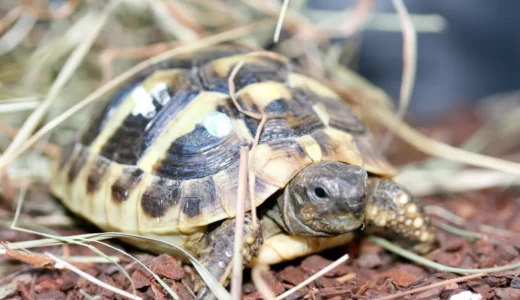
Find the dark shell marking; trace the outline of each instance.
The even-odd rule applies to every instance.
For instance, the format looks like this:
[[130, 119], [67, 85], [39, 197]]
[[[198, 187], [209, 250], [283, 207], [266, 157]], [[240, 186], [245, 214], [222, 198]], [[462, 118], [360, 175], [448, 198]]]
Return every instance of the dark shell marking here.
[[76, 156], [70, 168], [68, 174], [68, 178], [70, 184], [74, 181], [81, 170], [86, 163], [89, 157], [89, 149], [85, 147], [80, 147], [79, 151]]
[[[165, 157], [154, 165], [154, 173], [160, 176], [181, 180], [206, 177], [228, 168], [231, 164], [239, 159], [240, 151], [241, 146], [251, 144], [243, 140], [234, 132], [224, 137], [217, 137], [210, 134], [204, 126], [198, 124], [193, 131], [173, 141], [169, 148]], [[237, 117], [236, 112], [229, 108], [233, 106], [231, 100], [227, 100], [226, 106], [219, 105], [216, 110], [233, 118]]]
[[111, 187], [111, 191], [112, 199], [117, 202], [122, 202], [126, 200], [128, 196], [136, 186], [142, 179], [144, 172], [140, 169], [135, 167], [125, 166], [122, 174]]
[[141, 197], [141, 207], [146, 214], [153, 217], [161, 217], [171, 208], [175, 206], [179, 201], [179, 197], [181, 193], [181, 182], [164, 178], [155, 177], [151, 185], [146, 189]]
[[365, 126], [347, 105], [335, 99], [319, 96], [309, 90], [297, 89], [295, 92], [296, 99], [301, 99], [302, 102], [312, 103], [311, 105], [318, 103], [321, 103], [325, 105], [329, 119], [328, 126], [353, 134], [365, 134]]
[[[94, 120], [81, 138], [81, 143], [88, 147], [104, 128], [112, 116], [113, 112], [123, 103], [126, 98], [138, 84], [142, 82], [157, 70], [178, 69], [184, 69], [196, 71], [197, 67], [219, 58], [241, 53], [247, 52], [247, 49], [223, 45], [210, 50], [202, 50], [194, 54], [178, 57], [174, 60], [165, 61], [152, 66], [140, 73], [134, 78], [130, 80], [113, 95], [101, 113]], [[193, 76], [189, 76], [193, 79]]]
[[[156, 133], [161, 131], [157, 127], [164, 126], [164, 121], [168, 122], [179, 113], [190, 103], [200, 90], [200, 84], [189, 75], [187, 71], [182, 71], [175, 75], [165, 88], [160, 91], [150, 93], [156, 113], [162, 115], [155, 118], [148, 118], [140, 114], [134, 115], [131, 113], [126, 117], [121, 125], [112, 135], [102, 148], [100, 155], [119, 163], [132, 165], [136, 164], [140, 156], [153, 141]], [[165, 102], [172, 105], [162, 105]], [[152, 123], [150, 127], [148, 123]]]
[[111, 162], [107, 159], [103, 157], [97, 157], [97, 158], [92, 165], [88, 175], [87, 182], [87, 192], [92, 193], [98, 189], [102, 180], [106, 177], [109, 169]]
[[64, 168], [65, 164], [70, 160], [75, 148], [76, 144], [75, 142], [71, 143], [70, 143], [64, 146], [60, 157], [59, 164], [59, 168], [60, 170]]
[[219, 201], [216, 194], [215, 183], [211, 177], [207, 177], [196, 181], [184, 181], [183, 185], [181, 198], [183, 202], [182, 209], [183, 214], [191, 218], [198, 216], [209, 208], [214, 208], [220, 205]]

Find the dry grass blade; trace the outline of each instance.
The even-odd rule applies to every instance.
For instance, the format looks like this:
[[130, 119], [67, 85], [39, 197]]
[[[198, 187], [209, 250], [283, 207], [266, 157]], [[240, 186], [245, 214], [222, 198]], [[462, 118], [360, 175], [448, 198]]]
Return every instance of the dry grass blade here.
[[273, 39], [276, 44], [279, 40], [280, 35], [283, 24], [290, 1], [291, 0], [284, 0], [284, 2], [281, 8], [281, 9], [277, 25], [275, 30], [274, 37]]
[[[170, 286], [167, 285], [164, 281], [160, 279], [158, 275], [153, 272], [152, 270], [139, 260], [137, 258], [122, 250], [109, 244], [99, 241], [94, 241], [99, 244], [100, 244], [117, 251], [122, 254], [128, 257], [139, 264], [142, 267], [150, 274], [151, 274], [154, 278], [175, 300], [179, 300], [179, 296], [172, 290]], [[123, 272], [127, 278], [130, 278], [130, 282], [133, 290], [135, 291], [135, 286], [130, 277], [124, 268], [120, 268], [124, 271]]]
[[358, 0], [356, 6], [352, 10], [352, 11], [348, 16], [352, 16], [346, 20], [340, 27], [337, 31], [331, 32], [331, 36], [338, 37], [347, 37], [351, 36], [362, 29], [364, 25], [367, 21], [370, 12], [374, 2], [374, 0]]
[[[49, 238], [34, 240], [25, 241], [10, 243], [8, 245], [10, 250], [24, 249], [28, 249], [42, 247], [61, 245], [65, 242], [60, 239], [53, 238], [49, 237]], [[84, 234], [66, 237], [59, 237], [62, 238], [69, 238], [69, 239], [95, 241], [99, 240], [110, 239], [110, 237], [101, 237], [97, 238], [98, 234], [95, 233], [91, 234]], [[4, 255], [7, 253], [7, 249], [4, 246], [0, 245], [0, 255]], [[36, 233], [42, 236], [47, 236], [47, 234]]]
[[[79, 245], [86, 247], [95, 253], [116, 265], [119, 269], [125, 276], [130, 282], [133, 291], [134, 297], [136, 294], [136, 290], [130, 276], [123, 267], [122, 267], [94, 246], [86, 244], [80, 241], [73, 240], [68, 238], [57, 235], [44, 233], [23, 228], [18, 227], [17, 224], [21, 211], [22, 207], [27, 191], [27, 187], [25, 185], [19, 192], [17, 205], [15, 215], [12, 222], [10, 228], [14, 230], [50, 238], [61, 242], [58, 244], [65, 243], [71, 243]], [[10, 250], [14, 250], [12, 244], [10, 244], [8, 249], [6, 244], [0, 247], [0, 254], [6, 254]], [[18, 247], [18, 249], [24, 249], [26, 248]], [[38, 242], [37, 240], [32, 242]], [[110, 246], [108, 247], [115, 248]]]
[[40, 101], [27, 101], [25, 102], [16, 102], [6, 103], [0, 102], [0, 114], [16, 112], [21, 111], [31, 110], [39, 106]]
[[431, 224], [441, 229], [454, 235], [459, 236], [466, 238], [470, 240], [481, 239], [485, 236], [484, 235], [478, 232], [471, 231], [459, 228], [448, 224], [439, 220], [433, 219], [432, 221], [431, 219]]
[[395, 299], [420, 292], [421, 292], [435, 288], [445, 286], [449, 284], [454, 283], [468, 281], [472, 279], [481, 277], [487, 274], [485, 273], [476, 273], [478, 274], [474, 274], [460, 277], [451, 279], [421, 287], [402, 292], [397, 293], [392, 295], [381, 297], [374, 299], [375, 300], [388, 300]]
[[201, 37], [190, 28], [185, 26], [176, 18], [169, 13], [168, 7], [164, 1], [147, 0], [150, 7], [154, 14], [158, 24], [160, 28], [164, 31], [177, 38], [181, 42], [188, 42], [193, 41]]
[[22, 15], [23, 11], [23, 7], [22, 6], [18, 6], [13, 8], [8, 12], [0, 19], [0, 35], [8, 28]]
[[182, 44], [176, 41], [174, 42], [158, 43], [149, 45], [132, 47], [124, 48], [112, 48], [106, 49], [101, 52], [98, 57], [100, 67], [102, 75], [102, 82], [106, 82], [114, 77], [113, 72], [113, 61], [117, 59], [126, 59], [124, 58], [140, 59], [152, 57], [170, 49], [174, 48]]
[[41, 104], [27, 119], [15, 138], [0, 158], [0, 169], [3, 168], [18, 156], [15, 154], [29, 137], [56, 98], [58, 94], [82, 61], [94, 42], [112, 11], [114, 10], [119, 2], [119, 0], [114, 0], [108, 4], [99, 16], [95, 26], [92, 30], [90, 35], [86, 37], [82, 43], [76, 48], [64, 65], [50, 89], [45, 99]]
[[287, 64], [288, 62], [287, 58], [284, 57], [279, 54], [273, 52], [265, 51], [255, 51], [246, 54], [234, 67], [230, 73], [229, 78], [228, 76], [229, 95], [233, 102], [235, 106], [241, 113], [246, 115], [252, 118], [258, 119], [262, 119], [262, 114], [244, 110], [238, 101], [235, 94], [236, 92], [236, 88], [234, 83], [234, 79], [239, 71], [243, 66], [248, 58], [255, 57], [265, 57], [273, 59], [279, 61], [284, 64]]
[[177, 47], [140, 63], [124, 73], [108, 82], [92, 93], [83, 100], [72, 107], [45, 125], [23, 144], [21, 148], [7, 159], [2, 156], [0, 159], [0, 169], [3, 168], [10, 162], [26, 151], [31, 147], [39, 140], [57, 126], [88, 105], [98, 100], [104, 95], [149, 66], [167, 59], [179, 54], [199, 49], [223, 42], [236, 39], [256, 31], [267, 30], [273, 22], [270, 18], [261, 21], [252, 23], [247, 25], [222, 32], [200, 40], [196, 43], [192, 43]]
[[36, 23], [37, 19], [31, 16], [24, 14], [22, 14], [17, 20], [11, 28], [4, 35], [0, 37], [0, 55], [3, 55], [9, 52], [19, 45], [26, 37], [34, 27]]
[[[399, 101], [399, 107], [397, 111], [397, 116], [399, 119], [403, 119], [409, 105], [414, 85], [417, 66], [417, 34], [406, 8], [402, 0], [393, 0], [393, 4], [398, 14], [403, 34], [403, 69], [402, 78]], [[386, 135], [381, 144], [381, 148], [383, 151], [387, 148], [391, 141], [398, 125], [397, 123], [389, 127]]]
[[335, 74], [337, 80], [355, 83], [348, 87], [341, 86], [336, 83], [326, 79], [322, 80], [345, 99], [350, 99], [353, 103], [362, 107], [365, 116], [387, 128], [398, 125], [394, 133], [403, 140], [420, 151], [429, 155], [475, 166], [498, 170], [518, 175], [520, 174], [520, 164], [509, 161], [475, 153], [442, 143], [426, 136], [413, 128], [397, 117], [388, 107], [388, 95], [378, 88], [358, 75], [343, 68], [338, 67]]
[[174, 1], [164, 0], [164, 4], [167, 8], [170, 14], [179, 22], [185, 26], [189, 28], [198, 35], [198, 38], [200, 38], [205, 35], [206, 35], [206, 31], [204, 30], [203, 26], [195, 21], [196, 19], [192, 14], [190, 10], [185, 7], [178, 1]]
[[456, 193], [484, 189], [492, 187], [506, 187], [520, 184], [520, 179], [517, 175], [505, 173], [501, 171], [489, 170], [482, 169], [454, 170], [450, 168], [444, 169], [433, 169], [427, 168], [423, 170], [411, 170], [405, 169], [396, 179], [397, 182], [407, 187], [416, 196], [421, 196], [430, 195], [438, 193]]
[[24, 5], [24, 9], [26, 13], [31, 15], [36, 18], [41, 19], [61, 19], [69, 17], [73, 13], [80, 2], [80, 0], [68, 0], [68, 1], [58, 8], [58, 9], [51, 11], [43, 9], [30, 5]]
[[338, 266], [343, 263], [349, 259], [349, 255], [345, 253], [345, 255], [341, 257], [311, 276], [296, 286], [285, 292], [277, 297], [276, 296], [276, 300], [280, 300], [285, 298], [289, 296], [298, 290], [312, 282]]
[[249, 150], [247, 146], [243, 146], [240, 150], [239, 181], [238, 185], [236, 213], [234, 242], [233, 253], [233, 258], [231, 284], [231, 291], [232, 299], [238, 300], [241, 298], [242, 290], [242, 285], [243, 263], [242, 250], [244, 246], [244, 238], [243, 234], [244, 228], [245, 202], [247, 187], [248, 164], [249, 156]]
[[251, 273], [252, 280], [256, 287], [258, 291], [264, 299], [269, 300], [275, 300], [276, 296], [272, 291], [269, 286], [262, 277], [262, 273], [264, 272], [268, 272], [270, 268], [266, 265], [258, 264], [252, 268]]
[[380, 107], [373, 107], [366, 110], [372, 119], [385, 126], [391, 126], [398, 124], [396, 130], [396, 134], [402, 139], [419, 150], [427, 154], [476, 166], [493, 169], [520, 175], [520, 164], [492, 157], [471, 152], [452, 146], [442, 143], [427, 137], [411, 127], [403, 121], [396, 117], [392, 112]]
[[[46, 143], [43, 149], [43, 153], [48, 156], [52, 158], [57, 158], [61, 150], [60, 150], [59, 146], [56, 145], [51, 143]], [[15, 138], [19, 131], [18, 129], [10, 127], [4, 124], [0, 123], [0, 135], [4, 135], [10, 139], [11, 139]]]
[[[18, 249], [22, 247], [40, 247], [52, 245], [62, 244], [63, 242], [76, 243], [80, 240], [82, 243], [91, 242], [95, 242], [106, 239], [115, 238], [134, 238], [134, 239], [150, 241], [165, 245], [180, 251], [188, 258], [199, 274], [216, 297], [221, 300], [231, 299], [231, 295], [226, 290], [205, 267], [201, 265], [199, 261], [184, 249], [173, 244], [161, 240], [134, 234], [130, 234], [117, 232], [106, 232], [102, 233], [85, 234], [74, 236], [48, 238], [36, 241], [19, 242], [10, 244], [10, 249]], [[0, 246], [0, 255], [4, 251]]]
[[467, 274], [488, 273], [499, 272], [517, 269], [520, 268], [520, 262], [500, 266], [492, 268], [471, 269], [450, 267], [445, 265], [440, 264], [425, 258], [417, 254], [400, 247], [396, 245], [385, 239], [379, 237], [373, 236], [368, 237], [375, 243], [379, 245], [385, 249], [394, 253], [400, 256], [442, 272], [448, 272], [460, 274]]
[[122, 290], [114, 287], [99, 280], [88, 273], [84, 272], [63, 260], [62, 260], [48, 252], [44, 252], [45, 255], [52, 259], [56, 262], [55, 268], [66, 268], [91, 282], [115, 293], [132, 299], [142, 300], [142, 298]]
[[[424, 207], [426, 213], [431, 215], [435, 215], [459, 226], [463, 226], [467, 222], [462, 218], [448, 210], [442, 207], [438, 206], [429, 205]], [[499, 235], [510, 237], [520, 238], [520, 233], [514, 232], [500, 228], [499, 228], [484, 224], [479, 224], [479, 230], [486, 233], [490, 234]]]
[[59, 258], [70, 263], [82, 264], [83, 263], [110, 263], [110, 264], [114, 262], [118, 263], [121, 261], [119, 257], [115, 256], [109, 256], [109, 260], [103, 257], [95, 256], [68, 256], [66, 257], [61, 257]]

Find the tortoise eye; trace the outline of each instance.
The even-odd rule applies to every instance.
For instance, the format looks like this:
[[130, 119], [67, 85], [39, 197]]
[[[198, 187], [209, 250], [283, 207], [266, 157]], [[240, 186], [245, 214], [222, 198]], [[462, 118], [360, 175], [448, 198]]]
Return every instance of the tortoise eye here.
[[328, 196], [328, 195], [324, 188], [320, 187], [316, 187], [314, 190], [314, 194], [319, 198], [327, 198]]

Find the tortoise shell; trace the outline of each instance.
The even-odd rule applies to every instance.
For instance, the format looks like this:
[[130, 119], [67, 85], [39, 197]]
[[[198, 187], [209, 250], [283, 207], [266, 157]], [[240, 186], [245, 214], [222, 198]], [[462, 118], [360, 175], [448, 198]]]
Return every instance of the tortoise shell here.
[[[79, 140], [64, 148], [60, 161], [56, 162], [51, 189], [73, 211], [87, 218], [104, 230], [114, 230], [146, 235], [181, 236], [203, 231], [209, 223], [235, 216], [240, 146], [251, 146], [260, 120], [240, 114], [228, 94], [228, 77], [233, 67], [243, 59], [248, 49], [230, 45], [223, 45], [214, 48], [183, 55], [150, 68], [129, 82], [109, 99], [108, 103], [93, 120]], [[252, 170], [256, 176], [256, 204], [260, 205], [275, 192], [285, 186], [298, 172], [311, 163], [321, 161], [336, 161], [361, 166], [374, 175], [389, 177], [394, 175], [395, 170], [376, 149], [371, 136], [346, 103], [334, 92], [317, 81], [306, 76], [293, 67], [268, 58], [246, 57], [246, 62], [235, 77], [236, 97], [245, 110], [265, 114], [267, 118], [257, 148], [252, 153]]]

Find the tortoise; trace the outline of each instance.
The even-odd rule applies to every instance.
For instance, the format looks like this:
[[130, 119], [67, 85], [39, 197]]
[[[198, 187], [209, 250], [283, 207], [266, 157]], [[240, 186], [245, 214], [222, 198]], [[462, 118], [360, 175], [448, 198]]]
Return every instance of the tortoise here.
[[[237, 99], [244, 110], [265, 114], [267, 120], [261, 132], [257, 146], [250, 154], [255, 181], [255, 204], [258, 208], [259, 226], [253, 226], [252, 215], [246, 214], [244, 232], [244, 266], [257, 263], [272, 264], [302, 256], [346, 243], [352, 239], [352, 232], [364, 224], [365, 230], [395, 237], [397, 241], [418, 250], [426, 251], [436, 242], [433, 229], [420, 206], [406, 189], [391, 180], [397, 171], [380, 153], [371, 135], [346, 102], [332, 90], [308, 76], [295, 65], [263, 57], [244, 57], [251, 49], [241, 46], [224, 44], [182, 55], [149, 68], [128, 81], [122, 88], [109, 98], [106, 105], [96, 113], [80, 137], [63, 148], [60, 158], [54, 165], [51, 190], [69, 209], [92, 222], [103, 230], [124, 232], [155, 237], [179, 246], [194, 254], [215, 277], [224, 283], [232, 260], [240, 149], [252, 145], [260, 121], [239, 112], [229, 95], [228, 77], [235, 64], [246, 60], [234, 78]], [[157, 245], [140, 241], [136, 246], [154, 251], [166, 251]]]

